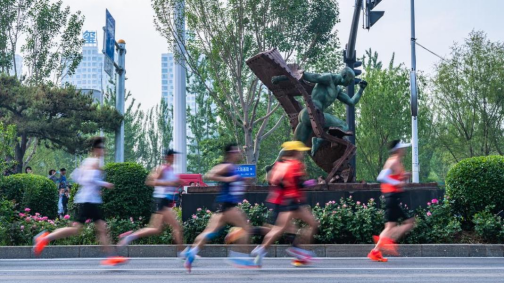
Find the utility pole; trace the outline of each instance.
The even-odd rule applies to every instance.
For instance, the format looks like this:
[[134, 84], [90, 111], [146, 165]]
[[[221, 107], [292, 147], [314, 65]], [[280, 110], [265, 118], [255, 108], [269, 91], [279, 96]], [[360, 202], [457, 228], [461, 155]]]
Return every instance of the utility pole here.
[[415, 47], [416, 43], [415, 32], [415, 21], [414, 4], [414, 0], [411, 0], [411, 67], [410, 76], [411, 98], [412, 129], [412, 183], [419, 183], [419, 171], [418, 148], [418, 121], [417, 117], [418, 113], [417, 87], [416, 74], [416, 52]]
[[[173, 108], [174, 112], [174, 149], [180, 153], [175, 161], [175, 168], [180, 173], [185, 173], [187, 170], [187, 159], [186, 114], [186, 78], [185, 55], [185, 21], [184, 16], [185, 0], [180, 0], [175, 2], [174, 9], [176, 33], [174, 48], [174, 65], [175, 73], [174, 78], [175, 82], [174, 89], [175, 87]], [[168, 145], [163, 146], [168, 147]]]
[[[356, 56], [355, 47], [359, 20], [363, 2], [360, 0], [356, 0], [355, 5], [352, 23], [348, 43], [344, 52], [344, 61], [346, 65], [352, 69], [354, 69], [356, 61]], [[355, 107], [347, 105], [346, 108], [346, 118], [349, 129], [353, 134], [352, 136], [349, 136], [349, 141], [355, 146]], [[355, 182], [356, 172], [356, 158], [354, 154], [350, 161], [351, 169], [351, 173], [350, 180]], [[354, 83], [351, 83], [347, 88], [347, 92], [348, 96], [352, 98], [354, 94]]]
[[[116, 94], [116, 110], [122, 115], [124, 115], [125, 86], [125, 56], [126, 52], [125, 45], [125, 41], [121, 39], [116, 43], [116, 47], [118, 52], [118, 63], [116, 67], [116, 71], [118, 75]], [[116, 130], [115, 141], [115, 162], [124, 162], [124, 120], [122, 120], [120, 127]]]

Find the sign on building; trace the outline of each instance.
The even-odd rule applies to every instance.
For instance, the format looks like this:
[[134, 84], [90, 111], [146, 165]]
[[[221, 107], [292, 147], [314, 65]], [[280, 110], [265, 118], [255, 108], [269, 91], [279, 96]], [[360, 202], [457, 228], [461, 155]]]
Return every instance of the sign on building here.
[[85, 31], [83, 34], [83, 39], [84, 39], [86, 44], [96, 44], [96, 32], [92, 31]]

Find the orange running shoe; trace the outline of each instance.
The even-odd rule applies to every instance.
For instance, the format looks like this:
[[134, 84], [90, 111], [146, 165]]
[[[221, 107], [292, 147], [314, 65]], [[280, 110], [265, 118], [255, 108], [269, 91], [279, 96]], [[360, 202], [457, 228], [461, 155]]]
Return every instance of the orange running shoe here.
[[382, 237], [381, 240], [381, 246], [380, 244], [381, 249], [388, 254], [395, 256], [398, 256], [399, 254], [397, 249], [398, 245], [391, 239], [386, 237]]
[[119, 264], [123, 264], [127, 262], [128, 260], [128, 258], [120, 256], [112, 256], [114, 257], [109, 257], [101, 261], [101, 265], [110, 266], [115, 266]]
[[388, 260], [388, 259], [383, 257], [381, 252], [379, 250], [374, 249], [372, 250], [371, 250], [367, 257], [373, 261], [380, 262], [387, 262]]
[[242, 228], [238, 227], [232, 227], [229, 232], [226, 236], [225, 238], [225, 242], [226, 244], [230, 244], [235, 242], [239, 239], [243, 237], [246, 233]]
[[33, 251], [36, 257], [37, 256], [38, 257], [42, 253], [44, 249], [49, 243], [49, 241], [44, 239], [49, 234], [47, 231], [43, 231], [34, 237], [34, 244]]

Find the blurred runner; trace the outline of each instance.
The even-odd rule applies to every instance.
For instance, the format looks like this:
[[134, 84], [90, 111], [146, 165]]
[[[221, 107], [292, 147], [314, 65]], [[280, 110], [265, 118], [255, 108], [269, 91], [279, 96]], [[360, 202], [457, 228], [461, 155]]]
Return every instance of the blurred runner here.
[[172, 229], [175, 243], [177, 244], [178, 256], [180, 256], [183, 249], [182, 238], [182, 227], [177, 219], [177, 215], [172, 209], [175, 205], [179, 194], [178, 189], [182, 183], [177, 174], [175, 174], [173, 166], [175, 154], [180, 154], [172, 149], [163, 151], [165, 163], [154, 170], [148, 177], [146, 181], [146, 185], [154, 186], [153, 199], [154, 206], [149, 227], [133, 232], [128, 232], [121, 234], [118, 246], [122, 247], [128, 245], [133, 241], [139, 238], [162, 234], [165, 225], [169, 225]]
[[[249, 232], [250, 228], [245, 214], [237, 205], [242, 199], [245, 189], [243, 178], [238, 175], [236, 165], [242, 158], [241, 152], [236, 144], [230, 144], [225, 147], [224, 162], [211, 169], [205, 176], [206, 179], [220, 182], [220, 192], [216, 198], [215, 207], [215, 212], [210, 219], [206, 229], [196, 238], [192, 247], [185, 252], [186, 260], [184, 265], [190, 273], [192, 264], [197, 254], [207, 242], [218, 236], [225, 225], [230, 224], [242, 228], [245, 232]], [[248, 258], [248, 254], [242, 254], [235, 252], [231, 252], [228, 261], [237, 267], [244, 268], [256, 267], [252, 259]], [[244, 234], [243, 241], [248, 244], [249, 234]]]
[[101, 187], [112, 189], [114, 185], [102, 180], [102, 170], [100, 166], [100, 158], [104, 156], [105, 142], [105, 137], [94, 137], [90, 139], [91, 149], [90, 156], [84, 160], [79, 168], [74, 172], [72, 178], [81, 186], [75, 196], [74, 201], [78, 206], [78, 214], [73, 227], [69, 227], [58, 229], [51, 233], [44, 231], [34, 237], [34, 245], [33, 250], [36, 256], [40, 256], [44, 249], [51, 241], [77, 235], [80, 233], [83, 225], [88, 219], [92, 220], [95, 224], [98, 239], [108, 257], [100, 262], [103, 265], [115, 265], [126, 262], [126, 258], [118, 256], [115, 251], [110, 245], [110, 241], [106, 224], [104, 220], [101, 205], [102, 201], [101, 194]]
[[[282, 144], [283, 150], [283, 155], [281, 159], [275, 163], [269, 176], [269, 182], [273, 187], [266, 201], [274, 206], [275, 210], [278, 214], [275, 224], [265, 237], [262, 244], [254, 249], [251, 254], [256, 257], [255, 262], [258, 266], [262, 266], [262, 260], [266, 253], [267, 248], [273, 243], [286, 231], [292, 227], [292, 219], [298, 219], [304, 222], [309, 226], [300, 234], [304, 239], [304, 243], [310, 243], [313, 236], [316, 232], [318, 224], [305, 202], [305, 198], [301, 190], [304, 186], [305, 166], [303, 163], [304, 152], [311, 149], [299, 141], [290, 141]], [[288, 249], [288, 253], [304, 263], [308, 263], [314, 256], [313, 252], [294, 246]]]
[[[396, 241], [413, 228], [415, 219], [410, 217], [405, 213], [400, 205], [403, 192], [403, 187], [410, 174], [405, 172], [402, 160], [405, 153], [405, 148], [410, 147], [411, 144], [403, 143], [399, 140], [393, 140], [389, 146], [390, 155], [377, 179], [381, 184], [381, 191], [384, 195], [386, 204], [385, 215], [385, 227], [379, 236], [372, 236], [376, 245], [368, 255], [371, 260], [385, 263], [388, 259], [383, 257], [382, 252], [394, 255], [398, 255]], [[402, 220], [401, 226], [397, 223]]]

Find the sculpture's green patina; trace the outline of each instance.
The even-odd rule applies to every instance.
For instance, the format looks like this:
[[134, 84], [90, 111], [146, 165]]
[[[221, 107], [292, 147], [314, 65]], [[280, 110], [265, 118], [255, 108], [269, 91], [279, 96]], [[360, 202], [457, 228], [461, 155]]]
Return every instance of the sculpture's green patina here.
[[[336, 99], [347, 105], [352, 106], [356, 105], [359, 101], [367, 85], [367, 81], [361, 81], [359, 90], [352, 98], [348, 96], [341, 86], [347, 86], [354, 83], [355, 75], [351, 68], [345, 67], [337, 74], [326, 73], [320, 74], [298, 71], [303, 73], [300, 78], [315, 85], [310, 95], [315, 107], [324, 113], [324, 129], [327, 130], [331, 127], [337, 127], [344, 131], [348, 131], [348, 126], [345, 122], [330, 114], [324, 112]], [[298, 118], [298, 124], [294, 133], [294, 139], [306, 143], [309, 138], [314, 134], [308, 113], [307, 106], [300, 111]], [[318, 149], [321, 143], [324, 139], [316, 137], [312, 137], [312, 149], [311, 153], [313, 157]], [[272, 83], [276, 84], [282, 81], [287, 80], [287, 76], [277, 76], [272, 78]]]

